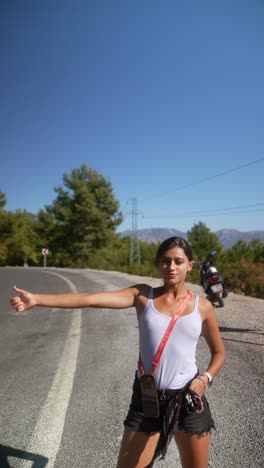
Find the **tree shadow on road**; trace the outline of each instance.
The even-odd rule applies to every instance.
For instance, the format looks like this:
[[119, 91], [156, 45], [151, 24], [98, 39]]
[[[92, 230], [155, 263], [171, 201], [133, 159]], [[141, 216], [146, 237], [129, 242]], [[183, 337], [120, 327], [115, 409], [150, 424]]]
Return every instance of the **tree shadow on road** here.
[[17, 458], [23, 460], [28, 460], [33, 462], [32, 467], [33, 468], [45, 468], [48, 462], [48, 458], [44, 457], [44, 456], [29, 452], [0, 444], [0, 467], [3, 468], [12, 468], [12, 466], [8, 460], [8, 456], [9, 457]]
[[[237, 328], [229, 327], [219, 326], [219, 329], [221, 333], [227, 333], [227, 332], [244, 334], [247, 333], [252, 335], [260, 337], [264, 336], [264, 332], [261, 330], [252, 329], [248, 328]], [[255, 341], [239, 340], [230, 338], [222, 337], [224, 341], [232, 341], [249, 344], [253, 344], [257, 346], [264, 346], [264, 343], [260, 343]]]

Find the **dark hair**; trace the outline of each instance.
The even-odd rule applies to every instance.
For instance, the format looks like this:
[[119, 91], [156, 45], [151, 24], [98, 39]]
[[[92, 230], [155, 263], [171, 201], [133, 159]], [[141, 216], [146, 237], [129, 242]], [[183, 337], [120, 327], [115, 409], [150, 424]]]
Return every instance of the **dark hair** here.
[[161, 258], [167, 250], [168, 250], [174, 247], [178, 247], [183, 249], [185, 253], [189, 260], [190, 261], [194, 260], [193, 259], [192, 248], [188, 241], [181, 237], [178, 237], [174, 236], [176, 237], [171, 237], [163, 241], [160, 245], [158, 249], [156, 254], [155, 265], [157, 266]]

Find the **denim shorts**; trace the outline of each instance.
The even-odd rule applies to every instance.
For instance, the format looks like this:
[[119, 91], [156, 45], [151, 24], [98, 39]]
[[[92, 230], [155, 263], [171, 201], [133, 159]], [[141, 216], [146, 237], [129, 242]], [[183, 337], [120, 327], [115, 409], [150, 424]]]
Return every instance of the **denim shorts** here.
[[[160, 432], [162, 429], [164, 413], [167, 399], [169, 399], [171, 394], [175, 394], [175, 390], [165, 390], [165, 392], [158, 391], [160, 396], [162, 393], [163, 398], [159, 400], [160, 404], [160, 418], [145, 418], [142, 410], [140, 382], [136, 374], [134, 382], [132, 397], [128, 413], [124, 422], [125, 431], [140, 432], [148, 433], [155, 432]], [[184, 431], [185, 433], [200, 434], [211, 432], [211, 429], [215, 429], [215, 425], [210, 412], [209, 404], [204, 394], [202, 398], [203, 406], [203, 411], [191, 413], [187, 411], [185, 405], [181, 405], [180, 409], [178, 425], [176, 430]], [[164, 400], [164, 392], [166, 397]]]

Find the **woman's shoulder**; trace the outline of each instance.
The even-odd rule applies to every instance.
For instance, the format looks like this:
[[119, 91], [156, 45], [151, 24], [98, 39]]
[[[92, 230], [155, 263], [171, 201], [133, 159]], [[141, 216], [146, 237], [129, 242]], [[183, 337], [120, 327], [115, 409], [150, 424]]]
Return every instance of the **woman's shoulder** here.
[[212, 303], [205, 297], [203, 296], [199, 296], [198, 294], [199, 298], [199, 305], [200, 303], [202, 307], [207, 308], [207, 309], [212, 307]]
[[203, 296], [199, 296], [199, 311], [203, 319], [203, 320], [207, 318], [209, 313], [213, 311], [213, 307], [211, 302], [205, 297]]
[[136, 308], [138, 313], [142, 312], [150, 296], [151, 286], [147, 284], [143, 283], [141, 283], [133, 286], [135, 297], [135, 302]]
[[151, 288], [151, 286], [145, 283], [140, 283], [132, 286], [133, 290], [134, 289], [136, 296], [140, 297], [141, 296], [145, 296], [149, 297], [150, 292]]

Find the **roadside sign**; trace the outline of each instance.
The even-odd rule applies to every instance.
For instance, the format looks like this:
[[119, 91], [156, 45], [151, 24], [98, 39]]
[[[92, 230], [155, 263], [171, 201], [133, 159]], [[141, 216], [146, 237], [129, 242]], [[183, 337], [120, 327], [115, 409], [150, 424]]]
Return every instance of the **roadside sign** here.
[[43, 266], [46, 267], [46, 260], [48, 253], [49, 255], [49, 250], [46, 248], [42, 248], [43, 262]]

